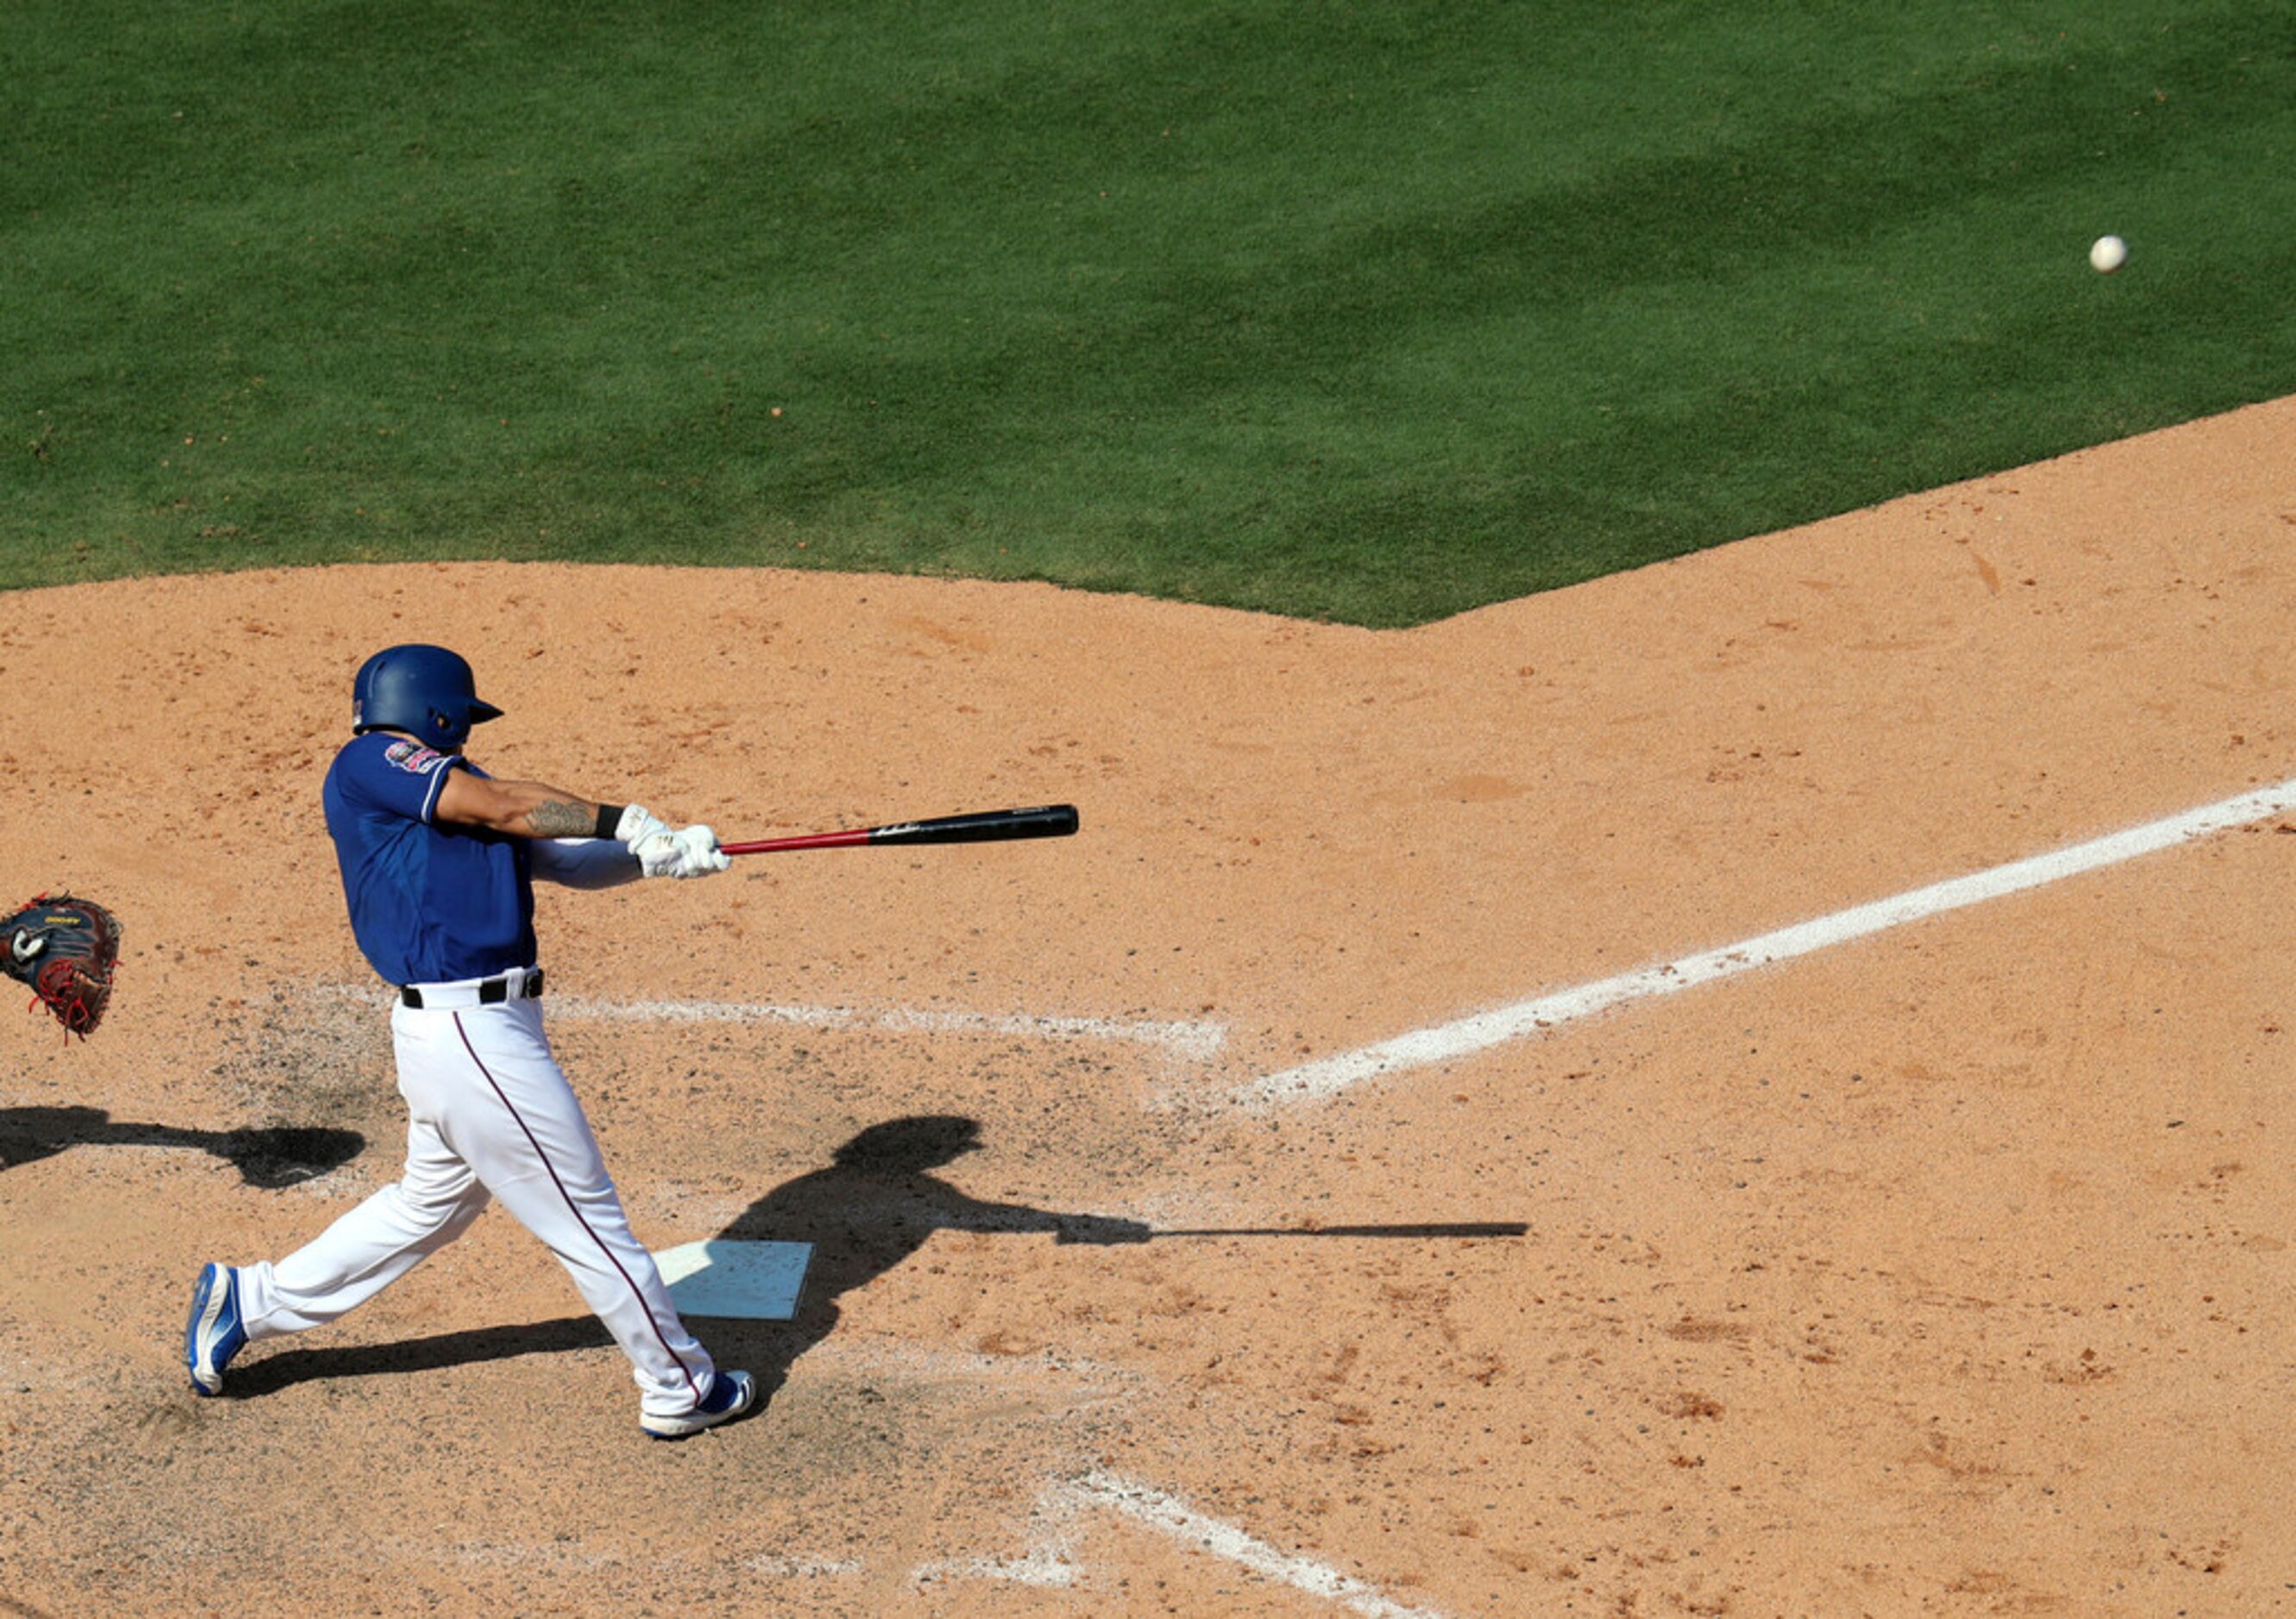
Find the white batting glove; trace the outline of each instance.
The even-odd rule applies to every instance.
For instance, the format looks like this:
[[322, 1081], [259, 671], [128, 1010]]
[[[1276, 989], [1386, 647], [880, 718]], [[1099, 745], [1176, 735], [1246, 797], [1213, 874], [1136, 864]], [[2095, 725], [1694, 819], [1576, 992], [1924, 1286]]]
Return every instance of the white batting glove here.
[[666, 827], [645, 834], [628, 844], [630, 854], [637, 859], [643, 877], [675, 876], [684, 863], [685, 852], [673, 832]]
[[672, 830], [668, 826], [643, 807], [633, 804], [625, 807], [614, 834], [616, 839], [632, 847], [634, 853], [638, 842], [656, 834], [665, 834]]
[[631, 846], [631, 852], [638, 860], [644, 876], [696, 877], [724, 871], [730, 867], [731, 859], [720, 850], [714, 830], [703, 824], [674, 830], [664, 830], [648, 834]]
[[698, 877], [725, 871], [730, 867], [731, 859], [722, 851], [714, 830], [708, 826], [697, 824], [679, 829], [671, 834], [671, 840], [680, 851], [680, 864], [670, 875], [682, 878]]

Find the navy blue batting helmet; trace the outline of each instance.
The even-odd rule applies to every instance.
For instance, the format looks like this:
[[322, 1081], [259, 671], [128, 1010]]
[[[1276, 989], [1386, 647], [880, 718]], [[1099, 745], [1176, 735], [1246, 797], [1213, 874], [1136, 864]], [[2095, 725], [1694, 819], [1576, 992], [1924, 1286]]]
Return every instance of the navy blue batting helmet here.
[[384, 649], [370, 657], [357, 674], [354, 686], [354, 733], [360, 734], [377, 729], [400, 730], [433, 746], [455, 748], [465, 744], [472, 725], [500, 717], [502, 711], [476, 698], [472, 666], [460, 654], [433, 645], [403, 645]]

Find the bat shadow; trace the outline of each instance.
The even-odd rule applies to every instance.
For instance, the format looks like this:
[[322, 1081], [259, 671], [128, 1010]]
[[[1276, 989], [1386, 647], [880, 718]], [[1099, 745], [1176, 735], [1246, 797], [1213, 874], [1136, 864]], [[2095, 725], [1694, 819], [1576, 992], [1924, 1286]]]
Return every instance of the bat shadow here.
[[86, 1106], [0, 1107], [0, 1171], [44, 1160], [76, 1146], [142, 1146], [200, 1150], [234, 1165], [246, 1184], [263, 1189], [279, 1189], [326, 1173], [355, 1159], [367, 1145], [365, 1136], [348, 1130], [304, 1127], [245, 1128], [217, 1131], [112, 1119], [107, 1110]]

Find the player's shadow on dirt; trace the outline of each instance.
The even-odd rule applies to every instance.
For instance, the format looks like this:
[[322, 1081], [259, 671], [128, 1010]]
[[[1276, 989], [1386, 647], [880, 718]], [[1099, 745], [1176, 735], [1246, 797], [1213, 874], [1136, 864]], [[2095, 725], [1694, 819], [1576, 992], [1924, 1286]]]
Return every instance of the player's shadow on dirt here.
[[[721, 1239], [810, 1243], [813, 1253], [794, 1318], [786, 1323], [692, 1316], [695, 1333], [722, 1365], [750, 1370], [767, 1399], [782, 1386], [797, 1360], [832, 1332], [841, 1319], [840, 1299], [911, 1259], [937, 1230], [1054, 1235], [1056, 1242], [1102, 1245], [1144, 1242], [1158, 1237], [1385, 1237], [1452, 1238], [1523, 1236], [1524, 1224], [1410, 1225], [1162, 1231], [1132, 1220], [978, 1200], [931, 1172], [982, 1146], [977, 1121], [951, 1114], [895, 1119], [865, 1129], [836, 1150], [829, 1165], [799, 1176], [768, 1191], [718, 1234]], [[231, 1398], [254, 1398], [306, 1380], [439, 1369], [483, 1361], [608, 1347], [612, 1341], [594, 1317], [582, 1316], [343, 1348], [293, 1349], [234, 1367], [226, 1388]]]
[[724, 1239], [808, 1242], [813, 1251], [795, 1317], [786, 1323], [706, 1319], [698, 1329], [725, 1362], [751, 1369], [765, 1397], [782, 1387], [796, 1360], [833, 1330], [841, 1317], [839, 1301], [913, 1257], [936, 1230], [1053, 1234], [1056, 1242], [1103, 1245], [1144, 1242], [1161, 1237], [1346, 1237], [1436, 1239], [1520, 1237], [1529, 1230], [1522, 1222], [1193, 1229], [1158, 1229], [1134, 1220], [978, 1200], [931, 1172], [982, 1147], [979, 1123], [967, 1117], [940, 1115], [901, 1118], [866, 1128], [836, 1150], [832, 1165], [798, 1177], [769, 1191], [719, 1234]]
[[[838, 1300], [912, 1257], [936, 1229], [1054, 1233], [1061, 1241], [1107, 1243], [1146, 1239], [1150, 1229], [1136, 1222], [979, 1201], [929, 1173], [980, 1147], [980, 1125], [972, 1119], [943, 1115], [898, 1119], [866, 1128], [837, 1149], [829, 1166], [803, 1174], [767, 1192], [719, 1234], [722, 1238], [808, 1242], [814, 1250], [794, 1320], [783, 1324], [693, 1317], [695, 1333], [721, 1364], [752, 1371], [765, 1397], [781, 1386], [795, 1360], [833, 1328], [840, 1318]], [[226, 1387], [232, 1398], [257, 1397], [305, 1380], [439, 1369], [468, 1363], [610, 1346], [612, 1341], [594, 1318], [586, 1316], [438, 1335], [386, 1344], [286, 1351], [234, 1368]]]
[[698, 1319], [697, 1330], [721, 1361], [751, 1370], [765, 1398], [782, 1386], [795, 1361], [834, 1329], [840, 1318], [840, 1300], [912, 1258], [936, 1230], [1054, 1234], [1058, 1242], [1107, 1244], [1145, 1241], [1154, 1233], [1137, 1221], [978, 1200], [932, 1172], [981, 1147], [978, 1122], [956, 1115], [930, 1115], [898, 1119], [870, 1126], [836, 1149], [831, 1163], [773, 1188], [719, 1233], [720, 1239], [808, 1243], [813, 1252], [793, 1320], [783, 1322]]
[[336, 1129], [283, 1127], [211, 1131], [111, 1119], [107, 1110], [84, 1106], [0, 1107], [0, 1171], [13, 1169], [81, 1146], [126, 1146], [192, 1149], [205, 1152], [233, 1164], [248, 1185], [265, 1189], [277, 1189], [315, 1178], [348, 1163], [365, 1148], [366, 1139], [357, 1132]]

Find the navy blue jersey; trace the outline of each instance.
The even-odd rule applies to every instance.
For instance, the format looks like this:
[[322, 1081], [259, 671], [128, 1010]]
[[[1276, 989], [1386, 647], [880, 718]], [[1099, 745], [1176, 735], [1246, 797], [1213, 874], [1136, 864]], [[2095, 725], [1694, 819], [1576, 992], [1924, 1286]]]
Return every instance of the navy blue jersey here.
[[323, 801], [327, 826], [336, 846], [353, 932], [362, 951], [381, 978], [394, 983], [429, 983], [480, 978], [537, 963], [529, 858], [524, 839], [433, 821], [437, 801], [450, 770], [463, 768], [484, 777], [475, 765], [398, 734], [370, 731], [340, 749], [324, 780]]

